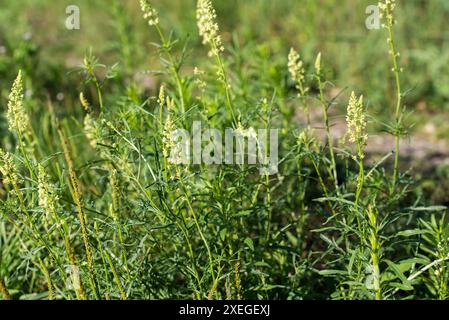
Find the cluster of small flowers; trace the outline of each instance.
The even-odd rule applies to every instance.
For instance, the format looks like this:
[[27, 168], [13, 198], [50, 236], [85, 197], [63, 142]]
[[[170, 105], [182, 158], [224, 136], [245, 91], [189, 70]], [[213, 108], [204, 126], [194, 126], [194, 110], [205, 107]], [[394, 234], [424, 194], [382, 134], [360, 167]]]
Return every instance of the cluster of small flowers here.
[[208, 54], [210, 57], [215, 56], [224, 51], [224, 48], [222, 44], [221, 37], [218, 33], [219, 33], [219, 27], [215, 20], [217, 16], [215, 10], [212, 5], [211, 0], [198, 0], [197, 7], [197, 23], [200, 35], [203, 39], [202, 44], [210, 44], [211, 48]]
[[110, 183], [111, 187], [112, 201], [110, 204], [110, 211], [112, 215], [114, 220], [117, 222], [119, 221], [119, 215], [117, 211], [119, 206], [119, 193], [120, 195], [119, 184], [118, 173], [116, 169], [113, 167], [111, 168], [110, 177]]
[[202, 92], [204, 92], [207, 86], [206, 82], [201, 78], [204, 76], [205, 72], [201, 70], [197, 67], [195, 67], [194, 70], [195, 79], [195, 83], [197, 86], [201, 91]]
[[84, 131], [87, 138], [92, 148], [96, 149], [97, 145], [97, 142], [99, 134], [99, 129], [97, 125], [97, 123], [91, 115], [92, 110], [89, 103], [82, 92], [81, 92], [79, 97], [81, 104], [87, 113], [84, 119]]
[[28, 129], [31, 127], [29, 118], [24, 109], [23, 102], [23, 80], [22, 73], [23, 72], [19, 71], [18, 75], [14, 82], [9, 96], [7, 117], [10, 131], [15, 131], [19, 133], [27, 133]]
[[321, 54], [322, 56], [321, 51], [317, 56], [315, 61], [315, 65], [316, 75], [319, 76], [320, 76], [321, 72]]
[[98, 141], [97, 136], [98, 138], [98, 130], [97, 123], [92, 117], [90, 114], [87, 114], [84, 119], [84, 131], [87, 138], [92, 148], [96, 149]]
[[242, 137], [250, 139], [257, 141], [258, 138], [257, 133], [255, 129], [251, 127], [248, 129], [244, 127], [240, 121], [239, 121], [235, 130], [235, 135], [241, 137]]
[[352, 92], [349, 103], [347, 109], [347, 114], [346, 118], [348, 129], [349, 142], [356, 143], [366, 144], [368, 137], [365, 131], [367, 123], [365, 113], [364, 115], [364, 110], [363, 95], [357, 98], [354, 92]]
[[81, 104], [87, 113], [90, 113], [91, 112], [91, 108], [89, 103], [85, 97], [82, 91], [79, 96], [79, 97]]
[[6, 152], [2, 149], [0, 147], [0, 172], [3, 176], [3, 183], [6, 185], [16, 185], [19, 183], [18, 172], [17, 168], [14, 162], [13, 158], [10, 153]]
[[[387, 22], [387, 24], [391, 26], [395, 23], [394, 15], [394, 11], [396, 6], [396, 0], [383, 0], [383, 2], [379, 2], [378, 5], [379, 8], [381, 13], [381, 18], [385, 18]], [[385, 25], [382, 26], [385, 27]]]
[[159, 105], [161, 108], [165, 105], [166, 101], [165, 92], [165, 87], [166, 86], [162, 85], [160, 87], [158, 99], [157, 101]]
[[140, 0], [141, 9], [144, 14], [143, 16], [148, 22], [149, 26], [154, 26], [159, 24], [159, 19], [158, 12], [156, 11], [148, 0]]
[[298, 94], [300, 97], [306, 93], [309, 89], [305, 87], [304, 88], [305, 73], [304, 64], [302, 60], [301, 61], [300, 56], [292, 47], [288, 56], [288, 68], [293, 80], [294, 80], [296, 85], [296, 89], [298, 90]]
[[167, 117], [165, 123], [162, 140], [163, 146], [163, 153], [164, 157], [168, 159], [171, 151], [176, 145], [173, 134], [174, 129], [174, 125], [170, 112], [174, 105], [174, 101], [169, 97], [167, 97], [166, 101], [168, 112]]
[[56, 212], [56, 205], [59, 198], [58, 197], [56, 192], [56, 188], [49, 182], [49, 178], [43, 166], [39, 164], [38, 169], [38, 187], [39, 205], [44, 211], [46, 215], [47, 221], [50, 215]]
[[[217, 75], [217, 79], [222, 82], [224, 83], [222, 84], [226, 84], [226, 76], [224, 70], [221, 68], [217, 68], [216, 75]], [[231, 89], [231, 86], [228, 82], [227, 87], [229, 89]]]

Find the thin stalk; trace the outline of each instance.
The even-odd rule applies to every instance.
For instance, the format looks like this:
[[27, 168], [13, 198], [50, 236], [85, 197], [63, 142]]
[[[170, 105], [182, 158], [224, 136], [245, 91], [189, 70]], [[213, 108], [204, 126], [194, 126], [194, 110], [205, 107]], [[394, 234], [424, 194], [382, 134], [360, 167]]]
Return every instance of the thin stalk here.
[[55, 295], [54, 288], [51, 278], [50, 274], [44, 262], [39, 258], [38, 260], [43, 272], [47, 283], [48, 291], [48, 299], [50, 300], [54, 300], [56, 299]]
[[[213, 267], [213, 259], [209, 244], [208, 243], [201, 228], [199, 223], [198, 218], [191, 202], [188, 196], [186, 187], [182, 179], [182, 177], [180, 177], [180, 181], [188, 207], [191, 213], [193, 218], [199, 234], [206, 248], [208, 255], [211, 275], [214, 281], [215, 281], [215, 275]], [[179, 177], [180, 175], [178, 168], [177, 167], [178, 175]]]
[[399, 54], [397, 51], [394, 39], [393, 24], [393, 20], [388, 20], [387, 25], [389, 49], [390, 51], [390, 55], [392, 59], [393, 69], [395, 79], [396, 95], [395, 120], [396, 124], [395, 139], [395, 154], [394, 167], [392, 192], [396, 186], [398, 178], [399, 155], [400, 147], [400, 141], [401, 135], [399, 131], [401, 122], [402, 115], [402, 111], [403, 111], [401, 107], [402, 103], [402, 95], [400, 74], [401, 70], [400, 71], [398, 60]]
[[301, 212], [300, 219], [300, 224], [301, 236], [303, 236], [302, 234], [306, 219], [306, 213], [304, 199], [305, 201], [306, 189], [306, 183], [302, 178], [302, 159], [298, 159], [297, 161], [298, 179], [298, 186], [300, 189], [298, 193], [299, 193], [299, 199], [301, 208], [300, 211]]
[[[64, 278], [62, 271], [64, 268], [64, 266], [60, 259], [58, 255], [56, 255], [36, 227], [32, 220], [28, 210], [26, 207], [24, 199], [17, 184], [13, 183], [13, 188], [16, 195], [19, 201], [20, 206], [21, 210], [25, 213], [27, 220], [20, 220], [21, 224], [19, 224], [13, 219], [7, 215], [6, 216], [8, 221], [17, 228], [20, 232], [24, 232], [27, 237], [32, 241], [37, 241], [39, 245], [43, 247], [47, 250], [49, 255], [53, 261], [57, 263], [59, 272], [62, 278]], [[28, 230], [29, 228], [29, 233], [25, 232], [22, 227], [24, 225]]]
[[60, 137], [63, 149], [65, 159], [68, 167], [69, 175], [70, 180], [72, 188], [72, 195], [77, 207], [78, 213], [78, 217], [80, 224], [83, 241], [86, 253], [89, 278], [94, 295], [96, 299], [100, 299], [95, 273], [94, 261], [92, 248], [90, 244], [89, 236], [87, 228], [87, 218], [83, 207], [81, 195], [80, 184], [77, 176], [75, 170], [68, 142], [62, 129], [58, 128], [58, 133]]
[[170, 69], [175, 79], [178, 92], [180, 98], [181, 106], [181, 111], [184, 116], [186, 109], [186, 105], [184, 93], [183, 86], [179, 73], [178, 69], [176, 67], [174, 58], [169, 49], [165, 37], [162, 32], [158, 25], [154, 25], [158, 33], [163, 46], [166, 50], [165, 51], [167, 54], [170, 64]]
[[306, 89], [304, 88], [304, 84], [301, 82], [299, 85], [299, 92], [300, 98], [302, 101], [301, 103], [305, 113], [307, 122], [307, 128], [311, 129], [310, 128], [311, 124], [311, 119], [310, 112], [307, 100], [306, 93]]
[[324, 116], [326, 133], [329, 146], [329, 150], [331, 159], [331, 167], [335, 189], [338, 194], [339, 191], [338, 184], [338, 180], [336, 164], [333, 142], [333, 137], [331, 136], [328, 110], [328, 106], [325, 99], [323, 85], [321, 79], [321, 77], [318, 73], [316, 76], [318, 83], [320, 100], [322, 104]]
[[[324, 181], [321, 174], [318, 166], [316, 162], [313, 158], [313, 156], [310, 157], [311, 160], [318, 177], [320, 184], [323, 190], [324, 194], [326, 198], [329, 198], [329, 195], [328, 190], [324, 183]], [[330, 201], [328, 201], [328, 204], [331, 210], [333, 215], [335, 215], [336, 214]]]
[[[225, 89], [226, 101], [226, 105], [230, 112], [232, 117], [234, 127], [235, 126], [236, 127], [238, 123], [236, 117], [230, 91], [230, 85], [221, 56], [217, 53], [216, 57], [219, 69], [220, 69], [220, 73]], [[214, 49], [217, 50], [215, 43], [214, 45]]]
[[110, 266], [115, 281], [119, 290], [120, 294], [122, 300], [128, 300], [128, 298], [126, 292], [120, 279], [120, 277], [116, 269], [110, 256], [107, 251], [104, 251], [105, 254]]
[[[70, 240], [70, 231], [67, 222], [60, 217], [56, 210], [54, 210], [53, 213], [54, 216], [57, 221], [58, 231], [61, 237], [63, 238], [67, 256], [67, 259], [70, 265], [75, 268], [78, 268], [78, 264], [75, 256], [73, 247]], [[77, 286], [75, 289], [75, 293], [78, 300], [86, 300], [87, 298], [82, 282], [81, 278], [76, 279]]]
[[97, 91], [97, 95], [99, 100], [100, 109], [103, 114], [104, 111], [103, 98], [102, 96], [101, 87], [99, 82], [96, 76], [93, 68], [89, 64], [88, 68], [88, 72], [91, 77], [92, 78]]
[[359, 173], [357, 181], [357, 188], [355, 200], [354, 205], [354, 209], [357, 209], [361, 193], [363, 189], [365, 176], [364, 170], [363, 157], [364, 153], [363, 152], [363, 146], [361, 142], [359, 141], [358, 145], [359, 165]]
[[371, 251], [372, 266], [373, 286], [374, 291], [376, 300], [382, 300], [382, 294], [380, 282], [380, 278], [381, 278], [379, 265], [380, 263], [380, 250], [379, 235], [378, 214], [377, 210], [370, 205], [368, 209], [368, 219], [371, 231], [370, 239]]
[[[94, 236], [96, 241], [98, 245], [98, 249], [102, 260], [105, 278], [106, 282], [110, 284], [109, 272], [109, 268], [107, 264], [107, 259], [104, 251], [102, 242], [100, 240], [100, 231], [97, 222], [94, 222], [94, 229], [95, 231]], [[108, 287], [107, 291], [109, 291], [104, 295], [109, 296], [110, 296], [110, 292]]]
[[[265, 175], [265, 184], [267, 195], [266, 200], [266, 204], [268, 208], [268, 221], [266, 237], [266, 240], [268, 243], [269, 239], [271, 230], [272, 218], [272, 209], [271, 190], [270, 181], [268, 171]], [[269, 141], [269, 137], [268, 132], [270, 131], [271, 127], [271, 115], [268, 109], [268, 105], [267, 108], [266, 112], [267, 114], [267, 118], [265, 122], [265, 131], [266, 129], [265, 139], [264, 144], [265, 142], [265, 148], [264, 161], [266, 161], [268, 166], [271, 166], [269, 158], [268, 160]]]
[[[199, 278], [199, 274], [196, 267], [192, 244], [190, 243], [190, 239], [187, 228], [182, 227], [176, 220], [177, 225], [181, 230], [188, 246], [192, 265], [192, 270], [194, 270], [196, 280], [197, 280], [200, 289], [201, 291], [201, 282]], [[135, 183], [138, 188], [155, 209], [157, 208], [152, 198], [136, 177], [135, 177], [133, 173], [129, 172], [131, 180]], [[164, 218], [160, 216], [158, 210], [156, 210], [158, 218], [162, 223], [166, 222]], [[163, 204], [169, 211], [168, 206], [164, 200]], [[186, 220], [182, 214], [184, 225]], [[197, 293], [197, 298], [200, 299], [200, 297]]]
[[126, 272], [129, 280], [130, 275], [125, 247], [124, 239], [123, 235], [122, 226], [119, 210], [119, 203], [120, 199], [119, 198], [118, 181], [117, 172], [112, 168], [112, 173], [110, 178], [111, 192], [112, 201], [111, 205], [111, 209], [110, 209], [113, 220], [116, 226], [119, 240], [122, 262], [125, 267]]

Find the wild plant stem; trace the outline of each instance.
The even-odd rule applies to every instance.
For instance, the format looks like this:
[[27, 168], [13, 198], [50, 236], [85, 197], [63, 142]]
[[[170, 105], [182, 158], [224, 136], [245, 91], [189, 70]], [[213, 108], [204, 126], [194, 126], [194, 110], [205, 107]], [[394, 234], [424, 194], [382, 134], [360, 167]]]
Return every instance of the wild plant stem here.
[[169, 45], [166, 41], [165, 37], [162, 32], [159, 26], [157, 24], [155, 27], [159, 35], [161, 41], [169, 60], [170, 64], [170, 70], [175, 78], [175, 80], [181, 105], [181, 112], [184, 116], [186, 109], [186, 103], [184, 94], [183, 85], [181, 79], [179, 75], [179, 71], [176, 67], [175, 61], [173, 56], [170, 51]]
[[378, 213], [377, 209], [373, 205], [369, 205], [367, 211], [368, 215], [367, 219], [369, 224], [370, 231], [370, 238], [369, 242], [371, 246], [372, 273], [373, 279], [373, 287], [375, 294], [375, 300], [382, 300], [382, 294], [380, 281], [381, 277], [379, 263], [380, 265], [380, 251], [379, 234]]
[[328, 110], [328, 106], [325, 99], [323, 86], [320, 75], [316, 75], [318, 83], [320, 99], [321, 103], [322, 103], [324, 116], [325, 126], [329, 149], [331, 160], [331, 167], [335, 189], [337, 193], [339, 193], [338, 180], [336, 162], [335, 158], [333, 142], [333, 138], [330, 131], [330, 127]]
[[357, 188], [355, 200], [354, 204], [354, 208], [357, 210], [358, 205], [361, 193], [363, 189], [365, 176], [364, 178], [364, 168], [363, 159], [364, 155], [363, 150], [363, 146], [361, 142], [359, 140], [358, 145], [358, 151], [359, 173], [357, 181]]
[[388, 39], [390, 54], [392, 58], [394, 76], [395, 78], [396, 93], [397, 97], [396, 96], [395, 118], [396, 126], [394, 134], [395, 136], [395, 152], [394, 169], [393, 178], [392, 193], [396, 187], [398, 178], [399, 156], [400, 148], [400, 144], [401, 134], [400, 130], [402, 114], [402, 96], [401, 85], [400, 72], [398, 60], [398, 54], [394, 40], [393, 26], [392, 23], [388, 22], [387, 27], [389, 39]]
[[69, 175], [73, 194], [72, 194], [77, 207], [78, 213], [78, 218], [80, 223], [82, 236], [87, 258], [87, 262], [89, 277], [94, 295], [96, 299], [100, 299], [99, 294], [95, 273], [94, 261], [92, 248], [90, 244], [88, 232], [87, 227], [87, 220], [82, 203], [80, 185], [78, 178], [77, 178], [68, 142], [66, 137], [61, 128], [58, 128], [58, 132], [62, 145], [66, 162], [68, 167]]
[[[326, 186], [323, 179], [318, 166], [316, 162], [313, 158], [313, 156], [310, 157], [311, 160], [318, 177], [319, 181], [323, 191], [326, 198], [329, 198], [329, 194]], [[331, 211], [334, 216], [336, 214], [333, 208], [332, 204], [328, 199], [328, 204]]]
[[99, 82], [95, 74], [95, 72], [93, 68], [89, 64], [88, 69], [89, 74], [93, 80], [95, 86], [97, 91], [97, 94], [99, 102], [101, 113], [104, 113], [105, 110], [104, 109], [103, 100], [100, 83]]
[[[227, 108], [228, 108], [231, 114], [232, 119], [234, 127], [237, 127], [238, 123], [236, 117], [230, 91], [230, 86], [227, 74], [221, 57], [219, 53], [217, 53], [216, 56], [217, 61], [220, 72], [225, 89], [226, 101]], [[215, 50], [217, 50], [216, 46], [214, 44]]]
[[187, 193], [187, 190], [185, 185], [183, 181], [178, 168], [177, 167], [178, 175], [179, 177], [180, 175], [180, 181], [182, 189], [183, 190], [186, 202], [194, 220], [195, 225], [197, 228], [199, 234], [206, 248], [208, 254], [209, 260], [211, 276], [215, 282], [215, 274], [213, 266], [213, 259], [209, 244], [208, 243], [201, 228], [195, 211]]

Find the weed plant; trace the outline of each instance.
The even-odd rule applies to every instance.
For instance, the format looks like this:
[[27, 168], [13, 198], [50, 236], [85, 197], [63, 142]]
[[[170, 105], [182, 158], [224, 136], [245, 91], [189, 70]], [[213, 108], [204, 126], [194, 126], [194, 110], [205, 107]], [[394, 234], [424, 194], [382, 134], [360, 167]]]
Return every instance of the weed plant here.
[[[147, 0], [140, 0], [140, 6], [149, 31], [160, 37], [147, 51], [156, 52], [160, 63], [152, 73], [158, 80], [158, 89], [149, 93], [141, 90], [132, 75], [134, 41], [127, 31], [129, 23], [121, 14], [122, 6], [116, 2], [112, 7], [119, 36], [120, 63], [106, 66], [89, 50], [77, 71], [84, 83], [74, 95], [79, 96], [78, 110], [73, 114], [56, 109], [52, 100], [23, 94], [32, 86], [30, 71], [23, 66], [12, 86], [4, 119], [9, 131], [1, 137], [0, 162], [0, 296], [4, 299], [375, 299], [449, 299], [448, 281], [449, 233], [445, 206], [429, 206], [416, 190], [410, 173], [401, 171], [400, 143], [408, 131], [402, 81], [401, 59], [395, 39], [396, 0], [384, 0], [379, 4], [386, 34], [385, 61], [390, 57], [396, 100], [393, 106], [384, 106], [392, 121], [381, 125], [395, 137], [395, 149], [373, 162], [364, 152], [371, 139], [370, 128], [376, 121], [369, 108], [370, 97], [345, 90], [332, 96], [327, 64], [333, 58], [317, 51], [315, 61], [302, 60], [301, 48], [286, 49], [283, 66], [272, 66], [270, 48], [259, 46], [249, 57], [236, 37], [223, 37], [212, 0], [198, 0], [196, 17], [200, 37], [205, 48], [201, 65], [191, 66], [188, 38], [170, 31], [162, 13]], [[172, 131], [177, 128], [191, 130], [193, 121], [201, 121], [203, 130], [232, 128], [244, 133], [249, 128], [279, 128], [279, 173], [272, 175], [261, 174], [259, 165], [181, 164], [170, 158], [176, 145]], [[334, 135], [331, 129], [335, 116], [346, 117], [347, 132], [343, 137]], [[323, 123], [318, 126], [311, 123], [311, 113], [322, 113]], [[347, 104], [347, 114], [335, 115], [334, 107]]]

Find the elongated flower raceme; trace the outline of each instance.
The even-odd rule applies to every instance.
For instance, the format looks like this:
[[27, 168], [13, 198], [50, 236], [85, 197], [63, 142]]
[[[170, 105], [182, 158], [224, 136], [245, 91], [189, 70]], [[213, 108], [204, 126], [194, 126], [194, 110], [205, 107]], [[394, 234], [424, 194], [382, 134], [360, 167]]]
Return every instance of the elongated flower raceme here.
[[354, 92], [352, 92], [350, 98], [347, 109], [347, 115], [346, 117], [348, 129], [347, 135], [349, 136], [349, 141], [357, 144], [357, 148], [358, 150], [357, 155], [353, 155], [352, 159], [359, 162], [359, 172], [357, 180], [357, 189], [353, 208], [358, 209], [359, 200], [364, 186], [365, 176], [365, 171], [363, 161], [365, 156], [363, 148], [368, 138], [366, 131], [367, 120], [364, 111], [363, 95], [357, 98]]
[[93, 149], [96, 149], [99, 135], [99, 129], [97, 125], [97, 123], [90, 114], [86, 114], [85, 118], [84, 119], [84, 132], [89, 142], [89, 143]]
[[20, 134], [26, 133], [30, 127], [30, 122], [29, 118], [24, 109], [23, 102], [23, 78], [22, 73], [23, 72], [19, 71], [18, 75], [14, 82], [9, 96], [7, 118], [9, 125], [9, 130], [12, 132], [16, 132]]
[[174, 104], [172, 99], [169, 97], [167, 97], [166, 100], [168, 111], [164, 126], [163, 133], [163, 140], [162, 138], [163, 146], [163, 153], [164, 157], [168, 159], [170, 155], [171, 150], [175, 148], [176, 144], [174, 141], [173, 135], [174, 127], [174, 123], [173, 123], [170, 111], [172, 110]]
[[211, 0], [198, 0], [197, 7], [197, 23], [200, 35], [203, 39], [202, 43], [205, 45], [209, 44], [211, 48], [208, 54], [210, 57], [216, 55], [225, 50], [222, 44], [221, 37], [219, 34], [219, 27], [216, 21], [216, 17], [217, 17], [215, 9], [213, 8]]
[[304, 95], [308, 89], [304, 87], [305, 73], [304, 64], [300, 57], [300, 56], [292, 47], [288, 56], [288, 68], [292, 78], [295, 82], [296, 88], [298, 91], [300, 97]]
[[367, 142], [368, 136], [366, 133], [366, 124], [367, 126], [366, 116], [364, 110], [363, 95], [357, 98], [354, 92], [352, 92], [347, 109], [347, 114], [346, 118], [348, 130], [349, 141], [353, 143], [357, 143], [359, 146], [359, 158], [363, 160], [363, 153], [360, 148]]
[[159, 105], [160, 108], [163, 108], [166, 102], [165, 87], [164, 85], [161, 85], [159, 92], [158, 100], [157, 101]]
[[[305, 84], [305, 71], [304, 64], [299, 54], [295, 49], [291, 48], [288, 57], [288, 69], [291, 76], [295, 83], [295, 86], [297, 90], [299, 98], [304, 98], [309, 90], [309, 89]], [[309, 127], [311, 122], [309, 108], [306, 99], [303, 99], [302, 104], [306, 115], [307, 121]]]
[[354, 92], [352, 92], [347, 109], [347, 114], [346, 118], [348, 127], [349, 141], [354, 143], [362, 141], [361, 142], [365, 143], [367, 139], [367, 136], [365, 132], [367, 122], [366, 121], [366, 117], [364, 113], [364, 109], [363, 96], [357, 98]]
[[49, 178], [43, 166], [39, 164], [38, 169], [38, 186], [39, 206], [44, 210], [47, 220], [56, 212], [56, 206], [58, 199], [55, 186], [50, 183]]
[[197, 67], [194, 68], [194, 73], [195, 79], [194, 81], [198, 88], [203, 94], [207, 86], [206, 82], [201, 78], [204, 76], [205, 72], [201, 70]]
[[97, 123], [90, 113], [92, 113], [92, 109], [89, 103], [82, 92], [81, 92], [79, 97], [81, 104], [87, 113], [84, 119], [84, 132], [92, 148], [96, 149], [97, 146], [97, 142], [100, 135], [99, 129]]
[[159, 24], [159, 17], [158, 13], [151, 4], [148, 0], [140, 0], [140, 3], [141, 9], [144, 14], [143, 16], [150, 26], [154, 26]]
[[18, 186], [17, 185], [19, 181], [17, 168], [10, 153], [6, 152], [2, 149], [0, 147], [0, 172], [3, 176], [3, 183], [6, 185]]
[[315, 68], [317, 76], [320, 76], [321, 74], [321, 51], [317, 56], [315, 62]]
[[83, 92], [81, 92], [79, 96], [80, 102], [83, 107], [87, 113], [89, 113], [91, 112], [91, 108], [89, 103], [85, 97]]
[[381, 14], [381, 18], [384, 18], [390, 26], [394, 24], [395, 23], [394, 16], [394, 11], [396, 7], [396, 0], [383, 0], [378, 3], [378, 6], [380, 10]]

